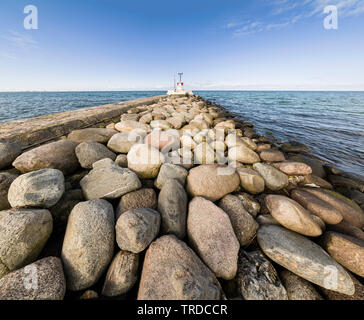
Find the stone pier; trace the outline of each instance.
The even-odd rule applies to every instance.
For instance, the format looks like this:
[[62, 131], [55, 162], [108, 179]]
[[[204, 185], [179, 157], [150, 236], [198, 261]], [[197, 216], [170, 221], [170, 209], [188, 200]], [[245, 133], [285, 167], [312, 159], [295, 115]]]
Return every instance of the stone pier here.
[[143, 105], [150, 105], [156, 103], [159, 99], [165, 97], [162, 95], [116, 103], [87, 108], [82, 109], [50, 114], [33, 118], [24, 119], [8, 122], [0, 123], [0, 141], [9, 141], [17, 143], [23, 150], [29, 148], [54, 140], [58, 139], [76, 129], [81, 129], [91, 127], [102, 127], [112, 122], [119, 120], [121, 115], [131, 108]]

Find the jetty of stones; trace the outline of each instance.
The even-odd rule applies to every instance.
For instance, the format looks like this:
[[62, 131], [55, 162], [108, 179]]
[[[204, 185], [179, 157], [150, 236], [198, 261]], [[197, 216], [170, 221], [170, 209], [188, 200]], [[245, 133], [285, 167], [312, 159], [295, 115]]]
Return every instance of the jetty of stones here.
[[364, 179], [342, 171], [311, 156], [309, 148], [296, 142], [280, 143], [272, 137], [257, 134], [252, 124], [239, 118], [222, 107], [195, 95], [181, 97], [159, 96], [0, 124], [0, 299], [22, 300], [67, 299], [129, 299], [152, 300], [172, 299], [185, 300], [211, 299], [258, 300], [320, 300], [325, 299], [364, 300]]

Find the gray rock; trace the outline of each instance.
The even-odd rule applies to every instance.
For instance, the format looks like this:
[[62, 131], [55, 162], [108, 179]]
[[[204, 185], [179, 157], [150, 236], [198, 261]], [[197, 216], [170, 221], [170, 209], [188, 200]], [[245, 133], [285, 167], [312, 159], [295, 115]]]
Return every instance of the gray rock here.
[[239, 199], [243, 204], [246, 211], [255, 218], [256, 218], [258, 214], [261, 210], [261, 207], [259, 203], [250, 195], [246, 193], [242, 192], [237, 192], [233, 194], [239, 198]]
[[230, 193], [234, 191], [238, 188], [240, 184], [240, 180], [239, 176], [233, 168], [223, 165], [219, 165], [214, 164], [210, 165], [201, 165], [190, 170], [187, 179], [187, 185], [186, 187], [187, 191], [191, 197], [201, 196], [211, 201], [215, 201]]
[[121, 167], [126, 168], [128, 167], [127, 156], [128, 155], [121, 154], [117, 156], [115, 160], [115, 163]]
[[118, 219], [121, 214], [131, 209], [144, 208], [157, 209], [157, 197], [154, 189], [150, 188], [144, 188], [128, 193], [122, 196], [119, 204], [116, 211], [116, 219]]
[[99, 199], [79, 203], [73, 209], [69, 217], [61, 254], [67, 281], [67, 287], [69, 290], [76, 291], [88, 288], [95, 284], [108, 266], [113, 256], [115, 231], [114, 226], [114, 214], [112, 205], [105, 200]]
[[259, 227], [258, 223], [254, 219], [245, 209], [243, 204], [239, 198], [233, 195], [228, 194], [219, 201], [219, 206], [224, 212], [228, 214], [236, 236], [242, 246], [246, 246], [250, 244], [253, 240]]
[[108, 158], [112, 160], [116, 160], [116, 154], [111, 151], [106, 147], [102, 144], [97, 142], [83, 142], [76, 147], [75, 151], [78, 159], [82, 168], [91, 169], [93, 163], [102, 159]]
[[13, 272], [0, 279], [0, 300], [63, 300], [66, 290], [66, 284], [61, 261], [58, 257], [48, 257], [37, 261], [23, 268]]
[[51, 213], [47, 210], [25, 209], [12, 209], [14, 210], [2, 211], [0, 213], [0, 278], [6, 274], [14, 270], [33, 262], [38, 256], [43, 248], [52, 232], [53, 226]]
[[239, 253], [237, 279], [238, 289], [245, 300], [288, 300], [287, 292], [281, 282], [276, 271], [273, 266], [261, 251], [247, 252], [241, 249]]
[[179, 240], [173, 235], [167, 235], [158, 239], [150, 245], [145, 257], [138, 295], [138, 300], [219, 300], [221, 296], [221, 288], [215, 276], [189, 247], [183, 242]]
[[156, 179], [154, 184], [156, 188], [161, 189], [168, 179], [176, 179], [183, 187], [185, 184], [186, 178], [188, 174], [188, 171], [184, 168], [178, 165], [167, 163], [166, 163], [161, 166], [157, 179]]
[[195, 197], [189, 204], [187, 224], [187, 229], [188, 237], [196, 251], [201, 258], [217, 276], [227, 280], [234, 279], [237, 269], [238, 250], [240, 246], [235, 234], [228, 215], [221, 209], [212, 202], [201, 197]]
[[263, 150], [260, 154], [260, 158], [264, 161], [269, 162], [276, 162], [285, 161], [285, 158], [283, 153], [278, 150], [269, 149], [265, 149], [267, 150]]
[[138, 277], [139, 255], [137, 254], [126, 251], [120, 251], [113, 260], [108, 270], [104, 284], [102, 294], [106, 296], [112, 297], [127, 293], [134, 285], [136, 282]]
[[280, 274], [281, 279], [287, 291], [288, 296], [289, 300], [324, 300], [311, 283], [304, 279], [299, 277], [293, 273], [287, 270], [283, 270]]
[[341, 213], [343, 220], [359, 228], [364, 228], [364, 213], [358, 205], [353, 201], [349, 199], [338, 193], [320, 188], [304, 188], [302, 189], [312, 194], [322, 200], [328, 203]]
[[158, 201], [158, 211], [161, 213], [162, 223], [161, 225], [163, 234], [175, 234], [178, 238], [183, 239], [186, 233], [187, 205], [187, 195], [184, 188], [177, 180], [173, 179], [168, 179], [164, 184], [159, 194]]
[[258, 231], [258, 243], [266, 255], [275, 262], [279, 264], [297, 275], [313, 283], [328, 289], [350, 295], [354, 294], [354, 285], [349, 275], [342, 266], [333, 259], [319, 246], [305, 237], [294, 232], [275, 225], [262, 225]]
[[18, 175], [5, 172], [4, 173], [0, 173], [0, 210], [5, 210], [11, 208], [10, 204], [8, 200], [8, 191], [12, 183], [18, 176]]
[[143, 134], [139, 134], [135, 132], [123, 132], [121, 133], [115, 134], [109, 141], [107, 145], [109, 149], [110, 149], [115, 152], [120, 153], [127, 154], [130, 150], [133, 145], [138, 144], [143, 142], [144, 136]]
[[141, 182], [135, 173], [126, 168], [121, 168], [114, 164], [113, 166], [98, 168], [91, 170], [80, 182], [84, 195], [87, 200], [97, 199], [101, 198], [112, 199], [118, 198], [127, 193], [139, 189], [141, 186]]
[[68, 136], [68, 139], [79, 143], [92, 141], [102, 143], [106, 143], [111, 137], [117, 133], [117, 131], [112, 129], [102, 128], [88, 128], [84, 129], [81, 129], [72, 131]]
[[116, 240], [120, 249], [136, 253], [138, 253], [146, 249], [158, 234], [160, 227], [160, 220], [161, 220], [159, 212], [151, 209], [140, 208], [138, 209], [132, 209], [121, 214], [116, 223]]
[[269, 189], [273, 191], [277, 191], [282, 189], [288, 186], [288, 179], [287, 175], [286, 175], [280, 171], [269, 165], [260, 163], [255, 163], [253, 166], [254, 170], [258, 171], [259, 173], [263, 178], [265, 182], [265, 184]]
[[311, 213], [304, 208], [295, 201], [287, 197], [279, 195], [272, 195], [272, 194], [265, 197], [265, 203], [273, 218], [286, 228], [288, 229], [307, 236], [316, 237], [321, 235], [322, 231], [320, 225], [316, 221]]
[[111, 167], [115, 166], [116, 164], [112, 159], [108, 158], [104, 158], [102, 159], [97, 161], [92, 164], [92, 168], [95, 169], [97, 169]]
[[61, 171], [66, 175], [69, 175], [79, 168], [79, 163], [75, 153], [75, 149], [78, 143], [70, 140], [61, 140], [40, 146], [25, 152], [15, 159], [13, 166], [23, 173], [49, 168], [57, 169]]
[[158, 175], [160, 167], [164, 163], [165, 159], [164, 155], [157, 149], [146, 144], [137, 144], [132, 147], [129, 152], [127, 156], [128, 168], [132, 170], [137, 174], [139, 178], [143, 179], [156, 178]]
[[15, 159], [21, 154], [21, 148], [16, 144], [11, 142], [1, 141], [0, 142], [0, 169], [6, 168], [6, 167], [10, 166]]
[[56, 204], [61, 198], [65, 190], [65, 185], [63, 173], [56, 169], [44, 169], [24, 174], [15, 179], [11, 185], [8, 192], [8, 198], [9, 202], [12, 207], [38, 207], [49, 208]]

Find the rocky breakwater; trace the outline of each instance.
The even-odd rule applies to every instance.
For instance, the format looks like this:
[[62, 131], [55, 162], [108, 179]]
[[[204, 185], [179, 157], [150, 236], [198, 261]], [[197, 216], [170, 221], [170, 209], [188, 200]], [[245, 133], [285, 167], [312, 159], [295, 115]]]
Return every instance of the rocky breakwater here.
[[[251, 123], [239, 119], [223, 108], [197, 96], [183, 97], [164, 97], [152, 105], [142, 105], [129, 109], [118, 122], [108, 124], [106, 128], [92, 128], [77, 130], [59, 140], [22, 152], [13, 142], [0, 141], [0, 299], [244, 299], [248, 300], [327, 299], [364, 299], [364, 253], [364, 182], [358, 178], [322, 163], [308, 154], [309, 148], [295, 143], [280, 144], [256, 133]], [[38, 279], [29, 285], [29, 271]]]

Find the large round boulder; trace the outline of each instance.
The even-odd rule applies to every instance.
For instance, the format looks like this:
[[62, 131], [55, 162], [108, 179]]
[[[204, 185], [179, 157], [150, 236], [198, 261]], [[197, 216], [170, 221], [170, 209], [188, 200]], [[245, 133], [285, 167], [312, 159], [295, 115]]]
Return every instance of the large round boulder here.
[[129, 152], [127, 156], [128, 164], [128, 168], [132, 170], [137, 174], [139, 178], [143, 179], [147, 179], [154, 178], [158, 176], [159, 170], [165, 159], [163, 154], [159, 152], [159, 150], [149, 145], [145, 144], [137, 144], [132, 147]]
[[99, 199], [79, 203], [73, 209], [69, 217], [61, 254], [67, 281], [67, 288], [73, 291], [77, 291], [88, 288], [97, 282], [109, 264], [113, 256], [115, 231], [114, 226], [114, 214], [112, 205], [105, 200]]
[[201, 165], [197, 167], [191, 169], [187, 178], [187, 191], [191, 197], [202, 196], [211, 201], [215, 201], [230, 193], [234, 191], [239, 187], [240, 183], [239, 175], [236, 172], [234, 168], [224, 165], [211, 164], [213, 165]]
[[159, 194], [158, 201], [158, 211], [160, 212], [162, 221], [161, 225], [163, 234], [173, 234], [182, 239], [185, 237], [186, 231], [187, 203], [188, 201], [187, 195], [184, 188], [177, 180], [173, 179], [168, 179], [164, 184]]
[[80, 182], [81, 187], [85, 197], [88, 200], [99, 199], [103, 198], [108, 199], [113, 199], [118, 198], [125, 194], [138, 189], [141, 187], [141, 183], [136, 174], [129, 169], [120, 167], [116, 165], [106, 165], [106, 166], [95, 167]]
[[139, 255], [131, 252], [125, 251], [119, 251], [111, 263], [107, 273], [102, 291], [102, 294], [109, 297], [119, 296], [119, 295], [127, 293], [135, 284], [138, 278]]
[[349, 295], [353, 295], [355, 291], [354, 285], [350, 276], [341, 265], [340, 265], [323, 250], [320, 246], [303, 236], [277, 225], [262, 225], [258, 231], [258, 243], [266, 255], [275, 262], [280, 265], [299, 276], [315, 284], [331, 290], [343, 293]]
[[129, 210], [121, 214], [116, 223], [116, 240], [120, 249], [136, 253], [142, 252], [155, 238], [159, 234], [161, 218], [159, 212], [152, 209], [140, 208]]
[[215, 276], [211, 271], [185, 243], [179, 240], [174, 235], [167, 235], [158, 239], [152, 243], [146, 253], [143, 268], [138, 294], [138, 300], [219, 300], [221, 296], [221, 289], [218, 281]]
[[61, 171], [66, 175], [73, 173], [79, 167], [79, 163], [75, 153], [75, 149], [78, 143], [70, 140], [62, 140], [53, 142], [35, 148], [25, 152], [15, 159], [13, 166], [23, 173], [49, 168], [57, 169]]
[[52, 233], [53, 225], [52, 216], [48, 210], [28, 209], [12, 209], [14, 210], [2, 211], [0, 213], [0, 278], [6, 274], [12, 271], [35, 261]]
[[217, 276], [227, 280], [233, 279], [235, 277], [237, 270], [238, 253], [240, 245], [236, 237], [228, 215], [221, 209], [212, 202], [201, 197], [195, 197], [189, 204], [187, 224], [187, 231], [188, 237], [196, 251], [201, 258]]
[[319, 224], [314, 220], [313, 215], [299, 204], [293, 200], [287, 197], [278, 195], [269, 195], [265, 197], [265, 203], [273, 218], [286, 228], [307, 236], [315, 237], [322, 235], [322, 230]]
[[0, 279], [0, 300], [63, 300], [66, 290], [66, 283], [61, 260], [56, 257], [47, 257], [30, 264], [23, 268], [12, 272]]
[[107, 147], [100, 143], [96, 142], [83, 142], [78, 145], [75, 150], [76, 155], [80, 164], [82, 168], [90, 169], [92, 168], [92, 164], [102, 159], [108, 158], [114, 161], [116, 158], [116, 154], [109, 150]]
[[38, 207], [49, 208], [55, 205], [61, 198], [65, 190], [65, 180], [62, 172], [56, 169], [44, 169], [42, 170], [34, 171], [20, 176], [15, 179], [9, 188], [8, 197], [9, 202], [12, 207]]
[[282, 189], [288, 186], [289, 183], [287, 175], [275, 168], [269, 165], [261, 163], [256, 163], [253, 165], [253, 169], [257, 171], [263, 178], [265, 182], [266, 187], [273, 191], [277, 191]]
[[121, 132], [121, 133], [114, 134], [108, 142], [107, 147], [113, 151], [117, 153], [127, 154], [130, 150], [133, 145], [138, 144], [143, 142], [144, 136], [143, 134], [139, 134], [135, 132]]
[[111, 137], [117, 133], [117, 131], [112, 129], [104, 128], [84, 128], [86, 129], [81, 129], [72, 131], [68, 136], [68, 139], [79, 143], [92, 141], [105, 144]]

